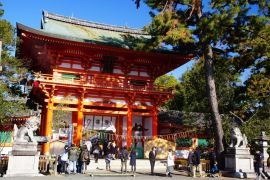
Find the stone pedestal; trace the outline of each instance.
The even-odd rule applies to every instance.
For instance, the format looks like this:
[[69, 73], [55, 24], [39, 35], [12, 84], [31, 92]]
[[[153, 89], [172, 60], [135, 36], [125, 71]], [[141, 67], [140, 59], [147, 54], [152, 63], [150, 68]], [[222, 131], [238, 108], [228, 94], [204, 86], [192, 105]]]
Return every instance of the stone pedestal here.
[[42, 174], [39, 174], [38, 166], [39, 164], [39, 154], [38, 154], [34, 156], [18, 156], [10, 155], [9, 157], [8, 168], [5, 177], [24, 176], [42, 176]]
[[253, 155], [250, 155], [250, 149], [248, 148], [243, 148], [237, 147], [239, 148], [234, 147], [233, 148], [229, 148], [228, 147], [227, 152], [225, 155], [225, 170], [223, 174], [226, 176], [228, 176], [238, 178], [256, 178], [256, 175], [254, 169], [253, 159], [254, 159]]
[[5, 177], [24, 176], [43, 176], [39, 172], [38, 168], [39, 164], [39, 157], [40, 155], [38, 151], [37, 153], [37, 144], [35, 143], [19, 143], [15, 142], [13, 146], [12, 150], [9, 155], [8, 168]]
[[17, 142], [13, 144], [12, 149], [12, 155], [17, 156], [33, 156], [37, 155], [37, 143], [28, 142], [28, 143], [21, 142]]

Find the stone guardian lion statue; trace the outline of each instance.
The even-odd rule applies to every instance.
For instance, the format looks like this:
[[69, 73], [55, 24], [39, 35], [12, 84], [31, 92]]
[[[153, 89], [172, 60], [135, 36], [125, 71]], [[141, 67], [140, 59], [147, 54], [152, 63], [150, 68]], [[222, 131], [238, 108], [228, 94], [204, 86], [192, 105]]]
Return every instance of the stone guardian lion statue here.
[[38, 129], [39, 119], [38, 117], [34, 116], [33, 116], [28, 119], [27, 119], [25, 123], [22, 127], [18, 128], [16, 124], [14, 124], [14, 133], [13, 137], [14, 143], [29, 143], [27, 142], [37, 143], [35, 138], [34, 137], [33, 132], [37, 130]]
[[229, 147], [242, 147], [246, 148], [248, 143], [247, 140], [247, 139], [246, 135], [241, 133], [240, 129], [237, 127], [233, 127], [231, 130], [230, 144]]

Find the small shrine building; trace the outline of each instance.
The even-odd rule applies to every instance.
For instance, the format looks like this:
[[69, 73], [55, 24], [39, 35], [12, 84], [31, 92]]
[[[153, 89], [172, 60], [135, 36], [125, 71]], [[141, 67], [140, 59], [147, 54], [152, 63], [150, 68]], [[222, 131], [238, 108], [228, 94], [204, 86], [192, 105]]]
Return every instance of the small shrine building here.
[[[83, 138], [83, 132], [92, 129], [105, 129], [113, 126], [116, 130], [115, 134], [123, 137], [116, 143], [129, 147], [132, 145], [133, 127], [137, 124], [141, 125], [145, 131], [141, 134], [155, 138], [157, 135], [157, 115], [158, 111], [157, 107], [173, 96], [172, 91], [164, 88], [155, 86], [154, 82], [156, 78], [188, 62], [193, 57], [173, 52], [154, 52], [136, 51], [132, 49], [134, 43], [126, 37], [135, 37], [148, 39], [151, 37], [141, 30], [125, 27], [102, 24], [73, 18], [55, 14], [44, 11], [42, 18], [41, 29], [36, 29], [17, 23], [17, 34], [20, 39], [18, 47], [17, 55], [29, 69], [36, 73], [34, 86], [32, 90], [32, 94], [37, 102], [42, 105], [41, 122], [40, 132], [42, 136], [52, 137], [53, 130], [52, 126], [54, 119], [54, 113], [57, 109], [59, 104], [64, 104], [63, 110], [70, 114], [70, 120], [74, 125], [73, 142], [78, 145]], [[49, 142], [43, 146], [43, 154], [49, 153]]]

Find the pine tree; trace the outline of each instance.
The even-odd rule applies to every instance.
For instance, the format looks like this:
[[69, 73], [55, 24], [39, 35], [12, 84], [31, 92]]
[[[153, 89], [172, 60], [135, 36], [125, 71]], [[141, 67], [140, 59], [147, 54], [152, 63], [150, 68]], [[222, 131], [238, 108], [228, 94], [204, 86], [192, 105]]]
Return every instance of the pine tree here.
[[2, 5], [0, 1], [0, 40], [2, 41], [3, 47], [2, 45], [1, 60], [1, 65], [3, 66], [3, 70], [0, 73], [1, 73], [0, 86], [0, 124], [3, 125], [8, 121], [10, 120], [10, 117], [26, 112], [25, 102], [19, 101], [21, 100], [17, 100], [14, 97], [18, 95], [17, 91], [11, 91], [12, 84], [11, 81], [16, 80], [13, 76], [16, 73], [20, 73], [23, 68], [18, 68], [21, 64], [18, 59], [17, 59], [11, 55], [15, 47], [15, 30], [11, 24], [6, 20], [2, 18], [4, 13], [3, 5]]
[[[213, 67], [215, 63], [215, 56], [225, 57], [233, 59], [242, 55], [246, 52], [240, 52], [238, 47], [244, 42], [255, 38], [258, 34], [266, 25], [269, 20], [266, 16], [269, 16], [266, 6], [269, 10], [269, 1], [265, 1], [262, 7], [263, 1], [259, 1], [237, 0], [239, 1], [223, 0], [202, 1], [200, 0], [143, 0], [153, 10], [149, 13], [153, 18], [152, 22], [144, 28], [148, 33], [152, 35], [152, 39], [143, 46], [144, 49], [153, 49], [167, 45], [172, 45], [174, 49], [182, 53], [192, 53], [196, 59], [204, 60], [206, 87], [212, 120], [215, 130], [215, 142], [217, 154], [224, 151], [223, 140], [223, 130], [218, 105], [218, 100], [215, 83]], [[255, 16], [251, 10], [255, 10], [257, 5], [261, 7]], [[136, 0], [137, 7], [141, 1]]]

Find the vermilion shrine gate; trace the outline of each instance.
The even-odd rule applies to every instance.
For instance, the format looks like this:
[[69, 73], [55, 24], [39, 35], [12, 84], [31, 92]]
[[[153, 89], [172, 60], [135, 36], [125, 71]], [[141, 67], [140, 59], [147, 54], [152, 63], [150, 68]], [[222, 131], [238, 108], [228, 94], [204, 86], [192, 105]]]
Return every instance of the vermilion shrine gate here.
[[[130, 147], [132, 143], [132, 128], [136, 122], [149, 130], [142, 134], [157, 137], [157, 107], [172, 96], [172, 91], [164, 88], [155, 86], [154, 81], [157, 77], [170, 71], [189, 61], [192, 57], [169, 52], [145, 52], [132, 50], [132, 42], [126, 41], [124, 35], [130, 35], [137, 37], [150, 38], [150, 36], [137, 29], [102, 24], [86, 21], [45, 12], [43, 13], [41, 29], [37, 30], [18, 23], [17, 26], [18, 36], [20, 40], [18, 57], [32, 70], [37, 73], [36, 80], [39, 86], [39, 91], [37, 86], [32, 89], [37, 101], [42, 104], [41, 135], [51, 137], [52, 133], [53, 114], [59, 104], [65, 104], [64, 110], [68, 112], [72, 112], [72, 123], [76, 124], [73, 136], [73, 142], [79, 144], [82, 137], [85, 121], [95, 124], [97, 120], [108, 119], [114, 124], [116, 130], [116, 134], [125, 136], [127, 138], [118, 143]], [[43, 148], [43, 153], [49, 153], [49, 143], [46, 143]]]

